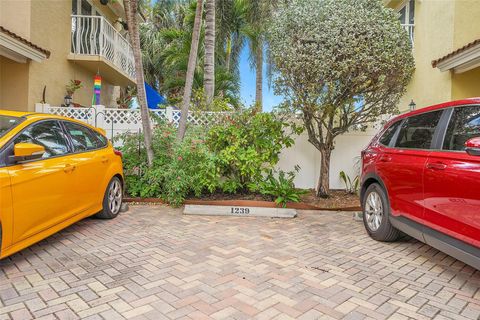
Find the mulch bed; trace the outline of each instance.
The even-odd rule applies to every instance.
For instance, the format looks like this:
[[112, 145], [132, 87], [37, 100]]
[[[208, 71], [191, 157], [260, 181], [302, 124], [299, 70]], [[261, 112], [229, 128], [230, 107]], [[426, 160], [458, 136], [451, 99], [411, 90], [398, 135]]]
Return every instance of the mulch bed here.
[[[342, 191], [332, 191], [329, 199], [316, 198], [314, 190], [310, 190], [310, 192], [302, 196], [302, 201], [299, 203], [288, 203], [287, 208], [301, 209], [306, 210], [350, 211], [360, 211], [360, 204], [358, 195], [352, 195]], [[273, 207], [279, 207], [267, 196], [252, 194], [226, 194], [216, 193], [218, 194], [205, 195], [204, 197], [187, 199], [184, 204], [214, 205], [229, 206]], [[163, 203], [160, 199], [154, 198], [125, 198], [125, 202], [140, 203]]]
[[342, 190], [334, 190], [330, 192], [330, 197], [326, 199], [316, 197], [315, 191], [311, 189], [309, 193], [302, 196], [302, 202], [315, 206], [329, 208], [355, 207], [360, 207], [360, 202], [358, 194], [350, 194]]

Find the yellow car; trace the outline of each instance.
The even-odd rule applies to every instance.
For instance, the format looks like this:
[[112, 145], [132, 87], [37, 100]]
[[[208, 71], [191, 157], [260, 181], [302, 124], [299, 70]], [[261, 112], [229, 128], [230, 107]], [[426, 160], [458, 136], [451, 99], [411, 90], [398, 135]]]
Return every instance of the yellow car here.
[[59, 116], [0, 110], [0, 259], [10, 255], [39, 241], [44, 238], [86, 217], [94, 215], [100, 218], [108, 219], [115, 218], [121, 210], [123, 194], [123, 174], [121, 153], [115, 150], [101, 129], [94, 128], [82, 122]]

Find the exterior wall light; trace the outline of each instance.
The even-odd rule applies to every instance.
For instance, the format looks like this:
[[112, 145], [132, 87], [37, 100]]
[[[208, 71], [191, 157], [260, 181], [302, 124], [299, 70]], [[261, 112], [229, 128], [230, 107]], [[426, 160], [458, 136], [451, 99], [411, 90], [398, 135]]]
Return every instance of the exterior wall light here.
[[413, 99], [412, 99], [409, 105], [410, 112], [411, 111], [412, 111], [416, 109], [416, 104]]
[[70, 95], [66, 95], [64, 98], [64, 103], [66, 107], [69, 107], [71, 104], [73, 99], [72, 98]]

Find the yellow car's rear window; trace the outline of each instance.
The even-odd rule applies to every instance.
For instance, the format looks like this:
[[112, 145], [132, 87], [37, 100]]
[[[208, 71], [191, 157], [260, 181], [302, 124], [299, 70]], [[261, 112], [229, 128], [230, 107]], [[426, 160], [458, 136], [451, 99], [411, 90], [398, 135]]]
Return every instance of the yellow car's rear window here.
[[0, 137], [4, 136], [5, 134], [24, 120], [23, 118], [10, 116], [2, 115], [0, 115]]

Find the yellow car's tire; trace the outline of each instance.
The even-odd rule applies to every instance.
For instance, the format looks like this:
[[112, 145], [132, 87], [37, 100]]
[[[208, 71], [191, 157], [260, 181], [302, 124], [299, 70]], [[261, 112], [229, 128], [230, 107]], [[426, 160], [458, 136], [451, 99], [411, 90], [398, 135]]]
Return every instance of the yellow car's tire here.
[[123, 198], [123, 185], [121, 181], [118, 177], [113, 177], [110, 181], [105, 192], [103, 203], [103, 210], [97, 213], [95, 217], [102, 219], [113, 219], [118, 215], [121, 210]]

